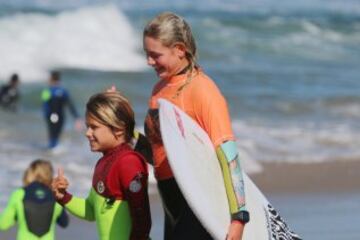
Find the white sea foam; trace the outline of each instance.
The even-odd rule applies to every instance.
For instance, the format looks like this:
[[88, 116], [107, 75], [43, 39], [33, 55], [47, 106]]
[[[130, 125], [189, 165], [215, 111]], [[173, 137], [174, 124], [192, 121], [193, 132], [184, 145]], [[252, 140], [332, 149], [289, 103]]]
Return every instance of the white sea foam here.
[[247, 12], [249, 11], [261, 13], [274, 12], [290, 12], [305, 11], [311, 9], [325, 9], [329, 11], [334, 11], [346, 14], [347, 13], [359, 13], [360, 11], [358, 0], [348, 0], [344, 5], [342, 1], [335, 0], [331, 1], [327, 0], [305, 0], [299, 1], [277, 0], [256, 0], [252, 1], [246, 0], [212, 0], [200, 1], [186, 0], [178, 1], [156, 0], [149, 1], [149, 0], [137, 0], [135, 5], [132, 0], [123, 0], [119, 3], [128, 9], [145, 9], [149, 8], [162, 9], [171, 4], [171, 8], [180, 9], [194, 9], [202, 11], [209, 11], [220, 10], [230, 12]]
[[360, 120], [360, 104], [355, 103], [351, 103], [346, 106], [335, 106], [331, 111], [335, 113], [336, 114], [343, 116]]
[[234, 121], [233, 126], [238, 139], [239, 148], [243, 151], [247, 152], [250, 158], [260, 162], [277, 162], [300, 163], [304, 163], [325, 162], [341, 160], [356, 160], [360, 159], [360, 133], [345, 123], [332, 124], [328, 123], [319, 125], [310, 123], [287, 125], [288, 126], [253, 123], [238, 121]]
[[34, 81], [46, 78], [47, 70], [55, 68], [68, 68], [91, 69], [106, 71], [136, 71], [144, 69], [146, 64], [140, 53], [141, 38], [135, 34], [128, 20], [122, 12], [113, 5], [103, 5], [105, 6], [86, 7], [71, 11], [65, 11], [53, 16], [38, 13], [18, 14], [0, 19], [0, 50], [1, 56], [0, 63], [2, 71], [0, 78], [7, 78], [13, 71], [21, 74], [23, 81]]

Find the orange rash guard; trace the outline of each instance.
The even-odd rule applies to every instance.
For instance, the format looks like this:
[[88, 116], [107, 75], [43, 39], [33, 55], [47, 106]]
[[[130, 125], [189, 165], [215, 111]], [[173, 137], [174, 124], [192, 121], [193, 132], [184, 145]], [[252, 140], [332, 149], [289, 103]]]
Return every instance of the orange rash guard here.
[[166, 155], [160, 132], [158, 109], [158, 104], [157, 99], [162, 98], [167, 99], [184, 111], [200, 125], [208, 134], [215, 148], [226, 141], [235, 139], [232, 131], [230, 118], [227, 105], [225, 100], [218, 88], [212, 80], [200, 70], [193, 72], [190, 82], [186, 84], [188, 78], [187, 74], [176, 75], [169, 80], [160, 80], [155, 86], [153, 90], [152, 95], [149, 101], [149, 110], [145, 122], [145, 132], [151, 143], [154, 160], [154, 167], [155, 175], [158, 180], [164, 180], [174, 177], [168, 161]]

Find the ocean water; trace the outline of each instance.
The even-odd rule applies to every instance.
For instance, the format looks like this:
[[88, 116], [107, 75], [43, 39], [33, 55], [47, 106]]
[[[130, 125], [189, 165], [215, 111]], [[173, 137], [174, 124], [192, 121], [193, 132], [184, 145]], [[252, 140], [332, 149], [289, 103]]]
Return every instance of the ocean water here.
[[6, 82], [12, 72], [18, 72], [22, 80], [21, 88], [22, 96], [20, 110], [17, 114], [0, 111], [0, 206], [4, 206], [8, 195], [13, 188], [20, 185], [23, 171], [31, 160], [41, 157], [51, 159], [56, 167], [62, 165], [70, 179], [72, 191], [86, 196], [93, 166], [99, 155], [90, 152], [83, 133], [74, 131], [70, 115], [62, 138], [63, 152], [52, 156], [43, 149], [46, 144], [45, 125], [41, 115], [40, 91], [46, 86], [48, 70], [59, 69], [63, 74], [63, 84], [69, 89], [79, 111], [83, 114], [85, 104], [90, 95], [114, 85], [130, 99], [136, 112], [137, 126], [141, 131], [151, 89], [156, 80], [155, 74], [146, 64], [142, 47], [142, 29], [146, 22], [158, 13], [167, 10], [176, 12], [186, 18], [191, 25], [198, 45], [200, 65], [215, 81], [228, 101], [234, 130], [238, 140], [239, 149], [248, 171], [260, 171], [262, 162], [278, 162], [301, 163], [360, 160], [360, 2], [356, 0], [318, 0], [291, 1], [279, 0], [209, 0], [190, 1], [146, 0], [133, 1], [67, 0], [0, 0], [0, 82]]

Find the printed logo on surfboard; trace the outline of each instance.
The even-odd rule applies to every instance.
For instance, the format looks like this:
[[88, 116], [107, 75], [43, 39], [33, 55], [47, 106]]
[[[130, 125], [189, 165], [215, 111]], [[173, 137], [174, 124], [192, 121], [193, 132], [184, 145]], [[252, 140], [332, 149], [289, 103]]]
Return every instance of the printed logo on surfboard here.
[[296, 233], [292, 232], [276, 210], [277, 209], [273, 208], [269, 203], [266, 208], [264, 208], [265, 213], [267, 218], [267, 228], [269, 232], [270, 238], [268, 239], [275, 240], [301, 240], [300, 235], [299, 237]]
[[[181, 118], [181, 116], [179, 112], [174, 108], [175, 115], [178, 127], [180, 131], [182, 136], [183, 136], [184, 139], [185, 137], [185, 130], [183, 122]], [[198, 142], [199, 142], [204, 145], [204, 143], [202, 139], [197, 135], [195, 131], [193, 131], [192, 134]]]
[[184, 139], [185, 137], [185, 131], [183, 123], [179, 112], [174, 108], [173, 108], [174, 110], [177, 124], [182, 136], [183, 136]]

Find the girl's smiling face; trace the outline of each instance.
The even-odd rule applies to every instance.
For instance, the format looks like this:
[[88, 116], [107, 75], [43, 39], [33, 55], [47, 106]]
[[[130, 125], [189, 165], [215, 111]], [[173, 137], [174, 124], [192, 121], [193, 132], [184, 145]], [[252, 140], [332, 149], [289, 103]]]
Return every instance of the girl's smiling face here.
[[185, 56], [185, 48], [180, 44], [176, 44], [172, 47], [168, 47], [162, 44], [161, 41], [151, 37], [146, 36], [144, 39], [144, 50], [146, 54], [147, 58], [147, 62], [149, 66], [153, 67], [160, 79], [164, 80], [168, 80], [179, 72], [189, 64]]
[[115, 130], [106, 125], [103, 124], [88, 114], [86, 114], [86, 124], [87, 128], [86, 132], [86, 136], [88, 139], [91, 151], [96, 152], [102, 152], [104, 155], [108, 151], [125, 142], [124, 138], [123, 131], [119, 130]]

